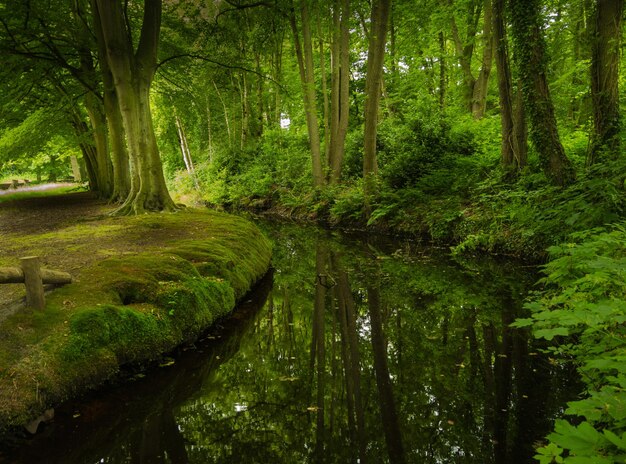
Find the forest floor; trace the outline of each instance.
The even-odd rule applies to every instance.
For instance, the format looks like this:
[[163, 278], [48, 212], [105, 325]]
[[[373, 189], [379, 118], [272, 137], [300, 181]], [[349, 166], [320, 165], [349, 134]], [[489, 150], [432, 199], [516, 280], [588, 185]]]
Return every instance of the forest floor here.
[[[91, 192], [81, 192], [68, 195], [57, 195], [14, 199], [0, 203], [0, 266], [19, 266], [19, 258], [33, 253], [32, 243], [27, 237], [58, 231], [81, 222], [86, 222], [103, 218], [114, 208], [105, 202], [97, 199]], [[99, 256], [99, 252], [89, 253], [79, 250], [73, 251], [64, 247], [60, 247], [50, 239], [39, 244], [36, 253], [40, 256], [45, 267], [64, 271], [74, 275], [83, 267], [97, 260]], [[0, 321], [22, 306], [25, 293], [24, 284], [3, 284], [0, 288]], [[93, 247], [89, 245], [90, 237], [85, 237], [85, 249], [95, 250], [103, 248], [102, 237], [93, 236], [92, 240], [99, 246]], [[105, 246], [109, 249], [118, 248], [127, 244], [110, 241]], [[24, 188], [15, 194], [25, 193]]]
[[271, 244], [253, 224], [238, 217], [205, 209], [186, 208], [176, 213], [152, 214], [128, 217], [113, 217], [107, 214], [115, 207], [84, 191], [58, 195], [49, 192], [48, 196], [0, 202], [0, 267], [18, 266], [20, 256], [39, 256], [45, 268], [69, 272], [73, 283], [47, 293], [45, 310], [35, 312], [24, 307], [24, 284], [0, 284], [0, 433], [24, 423], [50, 407], [100, 385], [117, 374], [124, 365], [149, 363], [183, 343], [190, 342], [233, 309], [236, 303], [267, 271], [271, 256]]

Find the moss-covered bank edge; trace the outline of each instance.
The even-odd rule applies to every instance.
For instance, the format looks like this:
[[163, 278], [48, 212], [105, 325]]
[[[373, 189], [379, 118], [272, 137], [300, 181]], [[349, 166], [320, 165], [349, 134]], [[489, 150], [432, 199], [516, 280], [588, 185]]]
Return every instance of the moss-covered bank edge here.
[[[31, 314], [17, 314], [10, 325], [15, 331], [42, 331], [43, 335], [26, 352], [17, 363], [0, 373], [0, 435], [7, 435], [41, 414], [48, 408], [92, 390], [118, 375], [122, 366], [147, 364], [158, 359], [181, 344], [194, 340], [220, 318], [232, 311], [236, 304], [269, 269], [271, 256], [271, 244], [254, 225], [240, 218], [232, 218], [229, 229], [213, 231], [213, 235], [203, 240], [184, 240], [162, 251], [133, 254], [104, 260], [80, 272], [80, 280], [55, 291], [47, 297], [45, 312]], [[8, 330], [3, 338], [13, 336]]]

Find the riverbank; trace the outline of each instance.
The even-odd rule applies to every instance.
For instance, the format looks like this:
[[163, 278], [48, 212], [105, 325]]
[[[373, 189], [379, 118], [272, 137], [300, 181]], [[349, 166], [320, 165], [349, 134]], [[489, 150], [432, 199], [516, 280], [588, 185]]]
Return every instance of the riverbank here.
[[[268, 269], [271, 255], [270, 243], [254, 225], [240, 218], [216, 212], [189, 209], [173, 214], [160, 214], [121, 218], [103, 216], [109, 207], [90, 198], [88, 194], [81, 193], [67, 196], [47, 199], [48, 207], [57, 204], [57, 216], [66, 219], [55, 222], [54, 208], [42, 208], [52, 214], [51, 220], [25, 232], [18, 227], [11, 232], [3, 230], [3, 245], [0, 255], [0, 266], [15, 265], [19, 256], [39, 255], [47, 267], [71, 272], [75, 282], [48, 294], [44, 312], [21, 310], [8, 314], [0, 324], [0, 430], [5, 431], [25, 424], [51, 407], [96, 387], [115, 376], [125, 364], [141, 365], [154, 361], [180, 344], [192, 341], [217, 320], [231, 311], [235, 304]], [[5, 228], [11, 210], [25, 212], [24, 203], [17, 207], [7, 202], [0, 213]], [[19, 297], [19, 286], [4, 285], [2, 304], [5, 308], [9, 297]], [[77, 216], [65, 215], [63, 199], [76, 207]]]
[[[526, 304], [532, 315], [516, 324], [533, 328], [535, 337], [548, 340], [555, 365], [577, 368], [586, 386], [580, 401], [570, 403], [565, 420], [558, 421], [547, 446], [537, 449], [545, 462], [561, 459], [569, 453], [578, 456], [617, 456], [626, 449], [623, 433], [624, 378], [626, 365], [623, 361], [626, 333], [623, 323], [626, 312], [625, 283], [626, 268], [626, 201], [622, 159], [578, 170], [577, 182], [565, 187], [551, 186], [541, 174], [528, 172], [514, 180], [477, 157], [456, 157], [449, 163], [413, 179], [405, 172], [405, 183], [392, 182], [393, 176], [383, 176], [370, 200], [368, 216], [361, 180], [347, 180], [344, 184], [315, 189], [286, 181], [281, 187], [271, 175], [260, 180], [245, 173], [228, 183], [217, 184], [221, 190], [198, 194], [198, 199], [231, 210], [251, 210], [258, 214], [324, 224], [343, 229], [355, 229], [416, 238], [423, 242], [450, 247], [453, 254], [489, 254], [514, 256], [531, 263], [544, 265], [544, 277], [537, 282], [538, 292], [530, 296]], [[579, 447], [574, 444], [584, 434], [594, 446]]]

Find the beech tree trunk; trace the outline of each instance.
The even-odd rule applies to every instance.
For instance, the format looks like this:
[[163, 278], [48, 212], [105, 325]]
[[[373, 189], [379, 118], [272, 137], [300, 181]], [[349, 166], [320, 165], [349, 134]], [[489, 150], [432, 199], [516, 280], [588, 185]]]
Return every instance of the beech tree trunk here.
[[78, 55], [80, 64], [80, 70], [74, 71], [80, 79], [87, 91], [84, 98], [84, 105], [90, 120], [95, 148], [94, 156], [92, 160], [94, 173], [98, 178], [96, 193], [102, 198], [109, 199], [113, 192], [114, 182], [112, 166], [109, 155], [108, 124], [105, 114], [102, 95], [97, 91], [99, 82], [90, 45], [91, 41], [90, 31], [85, 21], [85, 0], [76, 0], [70, 4], [73, 19], [75, 23], [74, 36], [76, 43], [76, 51]]
[[154, 133], [149, 97], [151, 84], [156, 67], [156, 60], [161, 18], [161, 0], [145, 0], [143, 21], [139, 42], [135, 53], [122, 2], [106, 0], [94, 0], [94, 11], [102, 27], [102, 38], [107, 54], [109, 66], [113, 77], [129, 151], [131, 188], [127, 199], [115, 214], [138, 214], [148, 211], [171, 211], [176, 209], [167, 189]]
[[104, 108], [109, 130], [109, 147], [114, 181], [111, 202], [123, 202], [129, 196], [131, 185], [129, 166], [129, 156], [126, 144], [123, 122], [113, 77], [109, 64], [99, 15], [94, 13], [93, 28], [97, 43], [103, 87], [103, 96]]
[[[89, 138], [89, 127], [82, 119], [78, 111], [70, 111], [70, 117], [71, 125], [79, 141], [79, 145], [85, 164], [89, 187], [91, 191], [97, 192], [99, 188], [99, 179], [97, 173], [97, 156], [94, 146], [86, 142]], [[41, 179], [39, 178], [40, 173], [38, 171], [38, 183]]]
[[575, 173], [570, 161], [567, 157], [559, 137], [556, 119], [546, 76], [546, 48], [542, 30], [541, 7], [541, 0], [510, 0], [512, 25], [515, 53], [523, 89], [524, 103], [530, 119], [530, 136], [539, 155], [540, 164], [546, 176], [555, 185], [563, 186], [572, 183], [575, 179]]
[[322, 165], [321, 149], [316, 102], [312, 43], [309, 13], [307, 3], [308, 0], [300, 0], [300, 15], [302, 27], [302, 45], [301, 43], [293, 3], [290, 12], [290, 25], [293, 33], [301, 83], [302, 84], [304, 105], [312, 159], [312, 164], [313, 182], [315, 187], [319, 187], [325, 185], [325, 178]]
[[588, 164], [592, 164], [604, 160], [615, 159], [619, 157], [620, 140], [619, 136], [620, 126], [619, 99], [619, 74], [620, 52], [623, 18], [624, 0], [596, 0], [591, 30], [592, 53], [591, 58], [591, 88], [594, 126]]
[[109, 199], [113, 191], [112, 169], [109, 156], [108, 133], [108, 128], [106, 119], [101, 102], [97, 100], [93, 94], [87, 94], [85, 98], [85, 104], [91, 125], [94, 143], [96, 157], [94, 166], [98, 180], [98, 195], [102, 198]]
[[472, 114], [475, 119], [482, 119], [485, 114], [489, 79], [492, 67], [493, 51], [494, 38], [492, 33], [493, 27], [492, 11], [491, 0], [484, 0], [484, 4], [483, 8], [484, 14], [483, 39], [483, 44], [482, 65], [478, 77], [474, 83], [472, 95], [471, 108]]
[[349, 92], [350, 70], [349, 50], [350, 34], [349, 28], [350, 12], [350, 0], [345, 0], [335, 1], [334, 21], [333, 48], [332, 97], [332, 116], [329, 153], [330, 173], [330, 184], [336, 184], [340, 181], [345, 149], [345, 141], [348, 129], [349, 107]]
[[195, 168], [189, 147], [185, 131], [181, 120], [174, 109], [175, 126], [176, 125], [179, 142], [181, 148], [181, 152], [186, 169], [189, 175], [192, 179], [194, 183], [196, 190], [199, 190], [199, 186], [195, 172]]
[[378, 173], [378, 167], [376, 153], [376, 147], [378, 115], [382, 79], [387, 27], [391, 0], [373, 0], [371, 16], [371, 27], [368, 51], [368, 58], [366, 71], [365, 96], [365, 111], [364, 148], [363, 175], [365, 182], [365, 188], [366, 206], [374, 187], [373, 179]]
[[515, 118], [515, 103], [513, 92], [511, 72], [508, 51], [506, 28], [504, 17], [505, 0], [493, 0], [493, 34], [496, 50], [496, 65], [498, 76], [498, 86], [499, 92], [502, 142], [501, 143], [501, 161], [507, 177], [516, 176], [525, 163], [525, 156], [522, 156], [521, 149], [517, 135], [520, 130], [519, 124], [523, 124], [523, 119]]
[[[472, 111], [472, 104], [476, 79], [473, 74], [471, 65], [475, 46], [475, 37], [477, 33], [479, 19], [481, 14], [482, 4], [480, 0], [471, 0], [467, 5], [467, 14], [465, 18], [466, 32], [465, 40], [463, 40], [460, 32], [453, 11], [450, 19], [452, 35], [460, 67], [463, 75], [464, 89], [463, 93], [465, 106], [468, 111]], [[448, 4], [451, 8], [454, 4], [454, 0], [448, 0]]]

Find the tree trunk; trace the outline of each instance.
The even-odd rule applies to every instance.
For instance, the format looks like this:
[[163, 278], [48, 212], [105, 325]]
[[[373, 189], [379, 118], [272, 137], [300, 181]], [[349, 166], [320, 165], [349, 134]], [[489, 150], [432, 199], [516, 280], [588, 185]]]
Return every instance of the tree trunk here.
[[471, 108], [472, 114], [475, 119], [482, 119], [485, 113], [489, 79], [492, 67], [493, 49], [494, 39], [492, 31], [493, 27], [492, 11], [491, 0], [484, 0], [484, 4], [483, 8], [484, 14], [483, 39], [483, 45], [482, 66], [479, 75], [474, 84], [472, 97]]
[[528, 112], [531, 124], [530, 136], [539, 155], [540, 164], [546, 176], [554, 185], [565, 186], [575, 181], [575, 173], [570, 161], [567, 157], [559, 138], [556, 119], [546, 76], [547, 59], [545, 42], [542, 29], [541, 6], [541, 0], [510, 0], [515, 54], [523, 88], [525, 108]]
[[114, 181], [111, 201], [121, 203], [129, 196], [131, 185], [129, 166], [129, 156], [126, 144], [123, 123], [113, 77], [109, 64], [99, 15], [94, 13], [93, 28], [98, 48], [98, 54], [103, 85], [103, 96], [104, 108], [109, 130], [110, 154]]
[[370, 38], [369, 42], [365, 89], [365, 117], [363, 174], [365, 185], [366, 209], [368, 208], [368, 198], [373, 193], [374, 185], [374, 179], [378, 173], [378, 167], [376, 153], [376, 148], [378, 113], [382, 79], [387, 26], [391, 0], [374, 0], [372, 5]]
[[96, 174], [98, 178], [98, 195], [102, 198], [109, 199], [113, 191], [112, 173], [112, 169], [109, 156], [108, 135], [108, 128], [106, 119], [102, 105], [92, 93], [85, 96], [85, 105], [91, 125], [94, 143], [96, 158]]
[[334, 55], [333, 59], [332, 90], [334, 94], [332, 98], [333, 105], [332, 112], [333, 121], [331, 125], [332, 129], [330, 136], [330, 151], [329, 155], [331, 168], [330, 183], [335, 185], [340, 181], [345, 149], [345, 139], [347, 134], [349, 113], [349, 92], [350, 70], [349, 50], [350, 34], [349, 28], [350, 12], [350, 0], [342, 0], [335, 2], [335, 13], [337, 17], [334, 21], [335, 25], [334, 30], [333, 45]]
[[501, 158], [504, 171], [506, 176], [516, 176], [521, 166], [517, 163], [516, 147], [514, 133], [514, 109], [512, 85], [511, 71], [509, 61], [504, 14], [505, 0], [493, 0], [493, 17], [494, 25], [493, 30], [496, 47], [496, 65], [498, 76], [498, 83], [500, 107], [501, 129], [502, 140], [501, 141]]
[[619, 80], [619, 70], [624, 0], [596, 0], [591, 30], [592, 55], [591, 60], [591, 87], [594, 127], [588, 160], [588, 164], [618, 158], [620, 153], [620, 147]]
[[114, 213], [119, 214], [138, 214], [148, 211], [171, 211], [176, 209], [167, 189], [153, 127], [149, 97], [151, 84], [156, 67], [156, 58], [161, 18], [161, 0], [145, 0], [143, 23], [136, 52], [133, 51], [133, 46], [122, 6], [119, 2], [112, 2], [105, 0], [94, 0], [94, 14], [98, 14], [102, 27], [102, 37], [107, 52], [108, 62], [113, 76], [129, 150], [130, 162], [131, 189], [125, 203]]
[[440, 31], [438, 35], [439, 43], [439, 54], [440, 52], [439, 61], [439, 104], [440, 110], [443, 114], [445, 108], [446, 92], [446, 69], [445, 46], [445, 39], [443, 31]]
[[315, 187], [322, 187], [325, 183], [325, 179], [321, 159], [321, 150], [316, 103], [313, 61], [312, 44], [309, 15], [307, 4], [307, 0], [300, 0], [300, 7], [302, 27], [303, 45], [301, 45], [299, 33], [297, 26], [295, 12], [292, 4], [290, 15], [290, 23], [293, 35], [302, 87], [307, 126], [312, 159], [312, 164], [313, 182]]
[[[473, 75], [471, 66], [475, 45], [475, 38], [477, 31], [477, 26], [481, 15], [482, 3], [478, 0], [471, 0], [467, 5], [466, 26], [466, 36], [464, 42], [461, 36], [453, 12], [450, 19], [452, 35], [461, 70], [463, 75], [463, 89], [464, 105], [468, 111], [472, 111], [472, 104], [476, 79]], [[453, 0], [448, 0], [448, 6], [453, 7]]]
[[[70, 121], [79, 142], [79, 146], [82, 153], [86, 168], [89, 187], [91, 191], [97, 192], [99, 188], [99, 179], [97, 173], [97, 156], [94, 146], [85, 142], [85, 140], [89, 140], [89, 129], [87, 123], [84, 122], [77, 110], [72, 110], [70, 113]], [[40, 180], [38, 176], [38, 183]]]
[[181, 148], [181, 152], [186, 169], [189, 175], [193, 181], [196, 190], [199, 190], [199, 185], [195, 173], [195, 169], [193, 161], [190, 150], [188, 144], [187, 138], [181, 120], [174, 109], [175, 126], [176, 125], [179, 142]]

